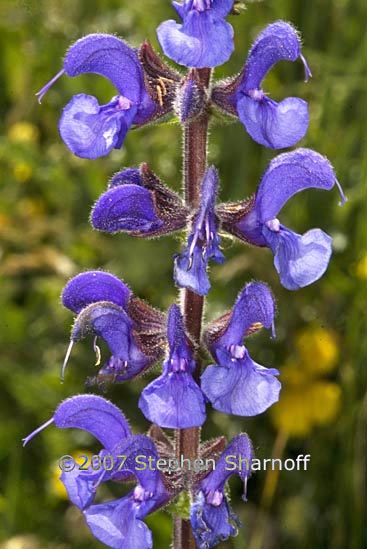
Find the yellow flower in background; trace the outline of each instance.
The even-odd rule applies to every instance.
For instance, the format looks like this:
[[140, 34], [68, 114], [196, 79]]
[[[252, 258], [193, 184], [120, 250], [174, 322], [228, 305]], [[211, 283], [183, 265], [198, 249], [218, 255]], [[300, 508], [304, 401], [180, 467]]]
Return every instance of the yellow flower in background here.
[[309, 435], [315, 426], [326, 425], [334, 420], [340, 408], [341, 400], [341, 391], [339, 385], [333, 382], [321, 381], [311, 381], [307, 383], [294, 386], [284, 386], [279, 402], [274, 405], [270, 411], [272, 421], [277, 429], [283, 431], [289, 435], [303, 437]]
[[[49, 488], [51, 493], [58, 498], [67, 500], [68, 498], [67, 492], [63, 484], [60, 479], [61, 473], [58, 463], [54, 463], [51, 467], [50, 477], [49, 482]], [[84, 464], [86, 458], [80, 458], [80, 456], [87, 456], [89, 465], [91, 458], [93, 454], [91, 452], [84, 450], [76, 450], [70, 454], [77, 464]]]
[[339, 356], [339, 352], [336, 335], [331, 330], [315, 326], [305, 329], [298, 334], [295, 339], [295, 346], [297, 355], [303, 367], [310, 372], [317, 374], [327, 373], [331, 371], [335, 368]]
[[11, 142], [18, 143], [34, 143], [38, 141], [39, 133], [38, 128], [34, 125], [28, 122], [18, 122], [9, 127], [8, 133], [8, 138]]
[[296, 353], [293, 361], [285, 366], [281, 372], [281, 380], [283, 384], [283, 388], [279, 402], [272, 406], [270, 410], [271, 419], [277, 429], [291, 436], [307, 437], [316, 426], [325, 425], [332, 422], [337, 415], [341, 404], [341, 389], [337, 383], [321, 379], [326, 374], [336, 368], [339, 352], [336, 335], [329, 329], [313, 326], [301, 331], [295, 338], [295, 345]]
[[356, 269], [356, 275], [359, 279], [363, 280], [367, 280], [367, 252], [359, 261], [357, 264]]
[[26, 182], [31, 178], [33, 170], [31, 165], [25, 162], [19, 162], [14, 165], [13, 170], [13, 174], [16, 180], [20, 182], [20, 183], [24, 183]]
[[312, 384], [310, 388], [310, 395], [309, 393], [310, 402], [313, 402], [313, 414], [314, 422], [319, 425], [325, 425], [332, 422], [335, 418], [340, 408], [341, 400], [341, 389], [337, 383], [324, 381], [320, 381]]

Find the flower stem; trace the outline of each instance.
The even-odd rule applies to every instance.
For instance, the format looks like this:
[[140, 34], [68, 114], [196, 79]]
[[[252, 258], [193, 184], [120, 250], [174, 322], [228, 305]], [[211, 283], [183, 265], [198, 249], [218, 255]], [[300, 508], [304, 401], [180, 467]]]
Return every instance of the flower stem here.
[[[183, 163], [185, 202], [192, 209], [199, 207], [201, 186], [207, 163], [207, 143], [209, 115], [206, 109], [198, 118], [185, 124], [184, 131]], [[204, 302], [204, 298], [185, 288], [183, 299], [183, 311], [186, 330], [191, 337], [198, 351], [200, 344], [202, 317]], [[175, 434], [176, 446], [176, 455], [179, 460], [182, 456], [189, 459], [191, 464], [199, 455], [200, 427], [185, 429], [178, 429]], [[192, 531], [190, 522], [180, 517], [175, 517], [174, 522], [173, 545], [174, 549], [196, 549], [196, 543]], [[203, 86], [208, 87], [210, 79], [210, 69], [199, 69], [198, 74]], [[196, 361], [196, 368], [194, 374], [195, 379], [199, 383], [200, 375], [200, 360], [197, 352]]]

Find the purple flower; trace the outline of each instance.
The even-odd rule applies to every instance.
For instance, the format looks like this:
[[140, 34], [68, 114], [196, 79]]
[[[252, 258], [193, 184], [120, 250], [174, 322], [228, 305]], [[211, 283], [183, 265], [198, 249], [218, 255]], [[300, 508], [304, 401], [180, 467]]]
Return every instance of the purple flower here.
[[110, 183], [109, 188], [98, 200], [94, 206], [91, 216], [91, 222], [94, 228], [111, 233], [124, 231], [139, 237], [151, 237], [170, 233], [185, 227], [188, 214], [188, 210], [183, 203], [180, 197], [160, 182], [150, 169], [147, 164], [142, 164], [140, 170], [130, 168], [123, 170], [115, 175]]
[[[164, 485], [161, 474], [155, 465], [158, 455], [155, 445], [149, 437], [141, 435], [132, 435], [125, 417], [119, 409], [104, 398], [93, 395], [80, 395], [68, 399], [60, 404], [52, 418], [24, 439], [24, 445], [43, 429], [52, 423], [61, 428], [77, 428], [88, 432], [95, 436], [104, 447], [98, 455], [102, 460], [107, 457], [110, 470], [105, 467], [94, 470], [90, 467], [86, 470], [81, 470], [76, 467], [71, 472], [63, 472], [60, 478], [66, 487], [70, 500], [81, 509], [94, 536], [107, 546], [115, 549], [140, 547], [144, 549], [150, 549], [152, 545], [152, 534], [142, 520], [149, 514], [166, 503], [171, 497]], [[137, 478], [138, 483], [132, 491], [122, 498], [102, 504], [93, 504], [99, 483], [111, 480], [120, 482], [131, 480]], [[142, 467], [137, 460], [138, 456], [151, 463], [152, 467]]]
[[215, 67], [222, 64], [228, 60], [234, 50], [233, 35], [233, 27], [224, 20], [233, 8], [233, 0], [184, 0], [184, 3], [173, 2], [173, 6], [182, 20], [182, 24], [178, 24], [173, 20], [164, 21], [157, 29], [157, 36], [165, 55], [179, 64], [189, 67], [201, 68], [208, 67]]
[[195, 489], [195, 498], [190, 510], [191, 522], [198, 549], [209, 549], [232, 536], [236, 535], [238, 527], [242, 525], [237, 516], [232, 510], [224, 492], [226, 483], [229, 478], [237, 473], [244, 483], [244, 493], [243, 498], [246, 502], [246, 494], [247, 480], [251, 473], [251, 465], [253, 454], [251, 442], [246, 434], [239, 434], [228, 445], [217, 461], [215, 469], [204, 478]]
[[207, 273], [207, 264], [210, 259], [218, 263], [222, 263], [225, 259], [219, 248], [220, 238], [217, 233], [217, 224], [215, 213], [215, 206], [216, 194], [218, 183], [218, 174], [214, 167], [209, 167], [206, 172], [202, 183], [201, 198], [199, 209], [194, 219], [192, 231], [189, 236], [187, 245], [182, 253], [175, 258], [174, 277], [176, 284], [180, 287], [188, 288], [198, 295], [206, 295], [210, 289], [210, 285]]
[[208, 366], [201, 377], [201, 386], [202, 390], [215, 409], [222, 412], [242, 416], [253, 416], [263, 412], [278, 400], [279, 393], [281, 386], [279, 382], [274, 376], [279, 374], [278, 370], [272, 368], [268, 369], [254, 362], [243, 344], [243, 337], [262, 327], [272, 328], [275, 311], [274, 300], [270, 291], [263, 283], [254, 282], [249, 284], [240, 292], [232, 310], [210, 325], [205, 334], [206, 344], [217, 364]]
[[206, 418], [204, 398], [202, 392], [192, 376], [195, 366], [190, 345], [184, 330], [183, 318], [177, 305], [172, 305], [168, 314], [167, 336], [169, 347], [169, 354], [163, 365], [163, 374], [145, 388], [142, 393], [138, 405], [148, 420], [162, 427], [179, 429], [199, 426], [203, 424]]
[[295, 61], [300, 57], [305, 67], [306, 82], [311, 73], [301, 51], [301, 44], [299, 36], [294, 28], [290, 24], [279, 21], [268, 26], [260, 33], [251, 49], [244, 69], [239, 76], [229, 84], [219, 85], [213, 92], [213, 100], [218, 106], [239, 117], [249, 134], [256, 142], [273, 149], [286, 148], [294, 145], [305, 135], [309, 123], [309, 119], [307, 103], [301, 99], [292, 97], [285, 99], [278, 103], [268, 97], [261, 87], [262, 81], [268, 72], [278, 61], [283, 60]]
[[[313, 229], [302, 235], [295, 233], [281, 224], [276, 216], [288, 199], [301, 190], [313, 187], [326, 190], [330, 190], [336, 183], [340, 191], [343, 203], [345, 198], [331, 166], [327, 159], [319, 154], [309, 149], [298, 149], [292, 152], [279, 155], [270, 164], [261, 181], [251, 206], [245, 206], [245, 215], [240, 216], [241, 207], [239, 203], [236, 218], [230, 221], [231, 213], [227, 213], [228, 217], [223, 224], [224, 228], [243, 240], [255, 245], [268, 247], [274, 252], [274, 264], [279, 274], [282, 285], [288, 289], [293, 290], [309, 285], [320, 278], [324, 273], [328, 265], [332, 250], [332, 239], [320, 229]], [[221, 205], [218, 209], [218, 215], [221, 216]], [[225, 216], [225, 204], [223, 210]]]
[[[101, 271], [90, 271], [78, 275], [69, 281], [62, 294], [62, 301], [63, 305], [78, 314], [73, 327], [71, 337], [71, 343], [63, 367], [63, 373], [73, 344], [89, 334], [103, 338], [109, 346], [112, 356], [99, 372], [96, 381], [112, 380], [118, 382], [124, 381], [136, 376], [149, 367], [162, 356], [163, 351], [161, 345], [163, 340], [164, 320], [164, 315], [145, 304], [133, 296], [127, 286], [115, 276]], [[99, 363], [99, 348], [94, 345], [98, 358], [97, 363]]]
[[62, 138], [67, 146], [74, 154], [83, 158], [94, 159], [108, 154], [112, 148], [121, 148], [126, 135], [132, 124], [140, 124], [150, 118], [154, 114], [155, 106], [145, 87], [143, 71], [139, 61], [137, 51], [115, 36], [104, 34], [91, 34], [79, 40], [72, 45], [65, 56], [63, 69], [47, 84], [38, 93], [40, 100], [56, 80], [63, 74], [72, 77], [87, 73], [94, 73], [104, 76], [116, 87], [118, 94], [106, 105], [100, 105], [95, 97], [83, 94], [75, 95], [63, 110], [59, 125], [59, 130]]

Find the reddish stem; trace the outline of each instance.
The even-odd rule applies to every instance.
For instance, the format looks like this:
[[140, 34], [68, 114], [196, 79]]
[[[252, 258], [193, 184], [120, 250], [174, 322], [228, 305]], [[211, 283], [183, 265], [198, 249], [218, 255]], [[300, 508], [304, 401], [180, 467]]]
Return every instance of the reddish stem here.
[[[203, 114], [192, 122], [188, 122], [184, 127], [184, 156], [183, 161], [185, 201], [190, 208], [198, 208], [200, 200], [201, 185], [207, 163], [207, 143], [209, 115], [206, 109]], [[200, 345], [202, 317], [204, 302], [204, 298], [185, 288], [183, 303], [183, 311], [186, 329], [198, 350]], [[200, 434], [200, 427], [176, 430], [176, 455], [179, 460], [181, 456], [188, 458], [191, 462], [199, 456]], [[177, 516], [174, 521], [174, 528], [173, 545], [174, 549], [196, 549], [196, 543], [192, 531], [190, 522]], [[210, 77], [210, 69], [199, 69], [198, 74], [204, 86], [208, 88]], [[200, 378], [200, 360], [196, 355], [196, 367], [194, 375], [197, 382]]]

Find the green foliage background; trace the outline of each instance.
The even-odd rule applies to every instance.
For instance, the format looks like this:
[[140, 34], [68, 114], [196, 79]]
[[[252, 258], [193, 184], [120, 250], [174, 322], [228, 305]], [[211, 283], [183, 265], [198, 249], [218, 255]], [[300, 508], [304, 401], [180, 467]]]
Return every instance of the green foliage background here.
[[[72, 317], [59, 303], [59, 294], [69, 277], [83, 270], [102, 268], [121, 276], [139, 296], [164, 309], [174, 301], [177, 293], [172, 280], [172, 256], [181, 247], [180, 237], [168, 237], [152, 241], [136, 240], [126, 235], [108, 236], [92, 231], [88, 223], [89, 210], [114, 171], [146, 161], [166, 183], [179, 190], [181, 186], [180, 127], [171, 124], [131, 131], [122, 150], [94, 162], [74, 157], [61, 142], [56, 126], [61, 110], [74, 93], [87, 92], [107, 101], [115, 93], [109, 83], [94, 75], [61, 79], [38, 106], [33, 94], [60, 69], [66, 47], [78, 38], [92, 32], [116, 33], [137, 47], [146, 37], [158, 48], [154, 30], [161, 21], [175, 16], [168, 0], [142, 0], [136, 3], [118, 0], [2, 0], [0, 8], [1, 81], [0, 196], [1, 281], [0, 292], [0, 414], [0, 539], [6, 549], [80, 549], [102, 546], [91, 537], [79, 513], [51, 489], [57, 457], [81, 449], [98, 452], [96, 442], [83, 433], [48, 428], [23, 450], [20, 439], [49, 418], [62, 398], [92, 390], [84, 386], [85, 377], [93, 374], [94, 353], [88, 340], [74, 348], [64, 386], [59, 383], [59, 373], [68, 341]], [[367, 386], [366, 349], [366, 279], [361, 266], [366, 253], [366, 197], [362, 153], [366, 151], [366, 3], [362, 0], [270, 0], [250, 3], [240, 17], [230, 17], [235, 30], [236, 50], [229, 63], [217, 69], [214, 76], [222, 78], [240, 70], [255, 35], [267, 24], [281, 18], [292, 22], [302, 32], [305, 54], [313, 71], [313, 79], [305, 86], [301, 63], [280, 63], [264, 83], [274, 99], [297, 95], [309, 101], [311, 117], [310, 129], [300, 145], [318, 150], [330, 159], [350, 201], [339, 209], [337, 192], [308, 191], [294, 198], [282, 213], [282, 222], [300, 233], [318, 225], [334, 237], [335, 252], [326, 275], [317, 283], [294, 294], [280, 287], [269, 250], [249, 249], [227, 238], [223, 240], [227, 262], [210, 270], [213, 287], [205, 312], [208, 320], [231, 306], [239, 290], [253, 277], [269, 283], [278, 299], [277, 338], [273, 343], [264, 333], [249, 341], [251, 355], [260, 363], [281, 368], [293, 351], [296, 331], [315, 323], [336, 333], [340, 355], [337, 369], [328, 377], [342, 388], [342, 403], [336, 420], [315, 430], [307, 437], [290, 438], [285, 451], [287, 457], [311, 453], [311, 466], [307, 472], [281, 472], [271, 508], [263, 509], [260, 503], [266, 472], [257, 473], [249, 483], [247, 505], [240, 502], [241, 484], [231, 480], [233, 505], [246, 526], [224, 547], [279, 548], [360, 548], [365, 545]], [[253, 143], [240, 124], [212, 125], [209, 161], [218, 167], [221, 178], [220, 199], [235, 200], [251, 195], [274, 152]], [[233, 418], [208, 410], [209, 421], [202, 433], [206, 437], [224, 434], [229, 438], [244, 429], [250, 434], [259, 457], [270, 457], [277, 433], [267, 413], [251, 419]], [[136, 433], [148, 427], [137, 406], [138, 395], [148, 378], [112, 388], [106, 395], [123, 409]], [[170, 547], [170, 516], [161, 511], [148, 519], [157, 548]], [[101, 497], [122, 494], [120, 487], [106, 487]], [[23, 121], [31, 126], [21, 131]]]

